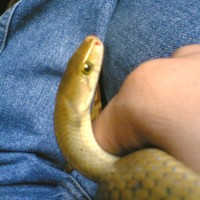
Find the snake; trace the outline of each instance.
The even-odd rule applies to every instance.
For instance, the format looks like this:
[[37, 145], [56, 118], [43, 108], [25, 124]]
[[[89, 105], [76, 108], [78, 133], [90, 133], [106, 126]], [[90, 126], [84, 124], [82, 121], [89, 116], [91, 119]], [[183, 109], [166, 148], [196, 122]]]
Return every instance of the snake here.
[[163, 150], [155, 148], [147, 148], [136, 151], [121, 157], [113, 155], [102, 149], [96, 140], [93, 132], [91, 118], [91, 109], [96, 89], [101, 71], [104, 53], [104, 44], [97, 36], [89, 35], [84, 40], [69, 60], [65, 71], [63, 75], [57, 92], [54, 113], [54, 124], [56, 137], [59, 147], [67, 161], [67, 170], [77, 170], [90, 179], [98, 183], [98, 188], [96, 194], [95, 199], [100, 200], [200, 200], [200, 175], [193, 171], [181, 162]]

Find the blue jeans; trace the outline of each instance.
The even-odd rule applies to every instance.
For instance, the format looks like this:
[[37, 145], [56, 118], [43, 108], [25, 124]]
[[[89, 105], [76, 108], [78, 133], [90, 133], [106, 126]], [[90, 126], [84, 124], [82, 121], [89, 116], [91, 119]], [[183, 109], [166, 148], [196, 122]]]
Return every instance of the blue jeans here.
[[54, 0], [22, 0], [3, 14], [0, 18], [0, 136], [0, 200], [17, 199], [37, 200], [44, 199], [93, 199], [96, 189], [96, 184], [84, 177], [77, 170], [68, 175], [64, 170], [66, 162], [56, 142], [53, 125], [53, 112], [57, 88], [68, 59], [86, 36], [90, 34], [98, 35], [105, 43], [107, 48], [103, 71], [101, 79], [104, 103], [108, 102], [118, 90], [124, 79], [130, 72], [143, 61], [159, 57], [167, 57], [177, 48], [181, 46], [200, 42], [200, 7], [199, 0], [170, 0], [166, 1], [150, 0], [119, 0], [89, 0], [85, 1], [79, 0], [74, 1]]

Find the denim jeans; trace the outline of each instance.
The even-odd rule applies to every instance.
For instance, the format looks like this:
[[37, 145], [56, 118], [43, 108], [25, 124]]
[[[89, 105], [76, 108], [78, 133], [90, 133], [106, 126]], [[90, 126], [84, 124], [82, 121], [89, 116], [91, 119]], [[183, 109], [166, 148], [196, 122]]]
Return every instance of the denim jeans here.
[[56, 92], [67, 62], [70, 57], [85, 37], [90, 34], [95, 34], [103, 40], [107, 48], [101, 81], [104, 103], [108, 102], [119, 89], [125, 77], [143, 61], [159, 57], [167, 57], [177, 48], [181, 46], [200, 42], [200, 7], [199, 0], [170, 0], [166, 1], [154, 0], [89, 0], [85, 1], [79, 0], [21, 0], [0, 17], [0, 139], [0, 199], [4, 200], [17, 199], [37, 200], [46, 199], [93, 199], [97, 185], [76, 171], [69, 174], [64, 171], [66, 162], [56, 142], [53, 125], [53, 114]]

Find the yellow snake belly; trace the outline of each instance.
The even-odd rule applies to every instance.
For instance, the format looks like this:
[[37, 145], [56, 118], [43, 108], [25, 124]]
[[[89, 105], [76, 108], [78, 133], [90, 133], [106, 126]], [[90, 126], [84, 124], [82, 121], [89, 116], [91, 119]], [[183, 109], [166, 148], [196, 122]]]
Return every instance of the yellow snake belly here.
[[69, 61], [65, 72], [63, 76], [57, 93], [54, 117], [55, 132], [59, 146], [67, 160], [70, 168], [79, 170], [83, 174], [89, 178], [99, 183], [99, 187], [97, 192], [96, 199], [103, 200], [181, 200], [200, 200], [200, 179], [199, 175], [195, 173], [180, 162], [165, 152], [161, 150], [151, 148], [138, 151], [123, 157], [117, 157], [106, 152], [99, 146], [94, 137], [91, 122], [90, 112], [93, 99], [101, 68], [103, 57], [103, 44], [96, 36], [88, 36], [74, 54]]

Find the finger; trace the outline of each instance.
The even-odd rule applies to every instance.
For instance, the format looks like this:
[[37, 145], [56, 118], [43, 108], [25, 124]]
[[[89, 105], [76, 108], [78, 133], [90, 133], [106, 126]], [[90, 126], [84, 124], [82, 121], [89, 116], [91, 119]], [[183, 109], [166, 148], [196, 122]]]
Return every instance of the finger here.
[[[130, 141], [131, 140], [127, 140], [127, 135], [133, 135], [133, 133], [131, 134], [127, 133], [127, 130], [131, 130], [128, 128], [129, 124], [127, 122], [126, 117], [124, 117], [124, 112], [120, 107], [122, 106], [117, 106], [116, 101], [116, 97], [114, 97], [109, 103], [106, 107], [101, 113], [95, 120], [93, 123], [93, 131], [97, 141], [103, 149], [107, 150], [106, 151], [116, 155], [121, 155], [128, 151], [126, 150], [133, 146], [133, 142], [129, 143]], [[138, 146], [138, 144], [135, 145]]]

